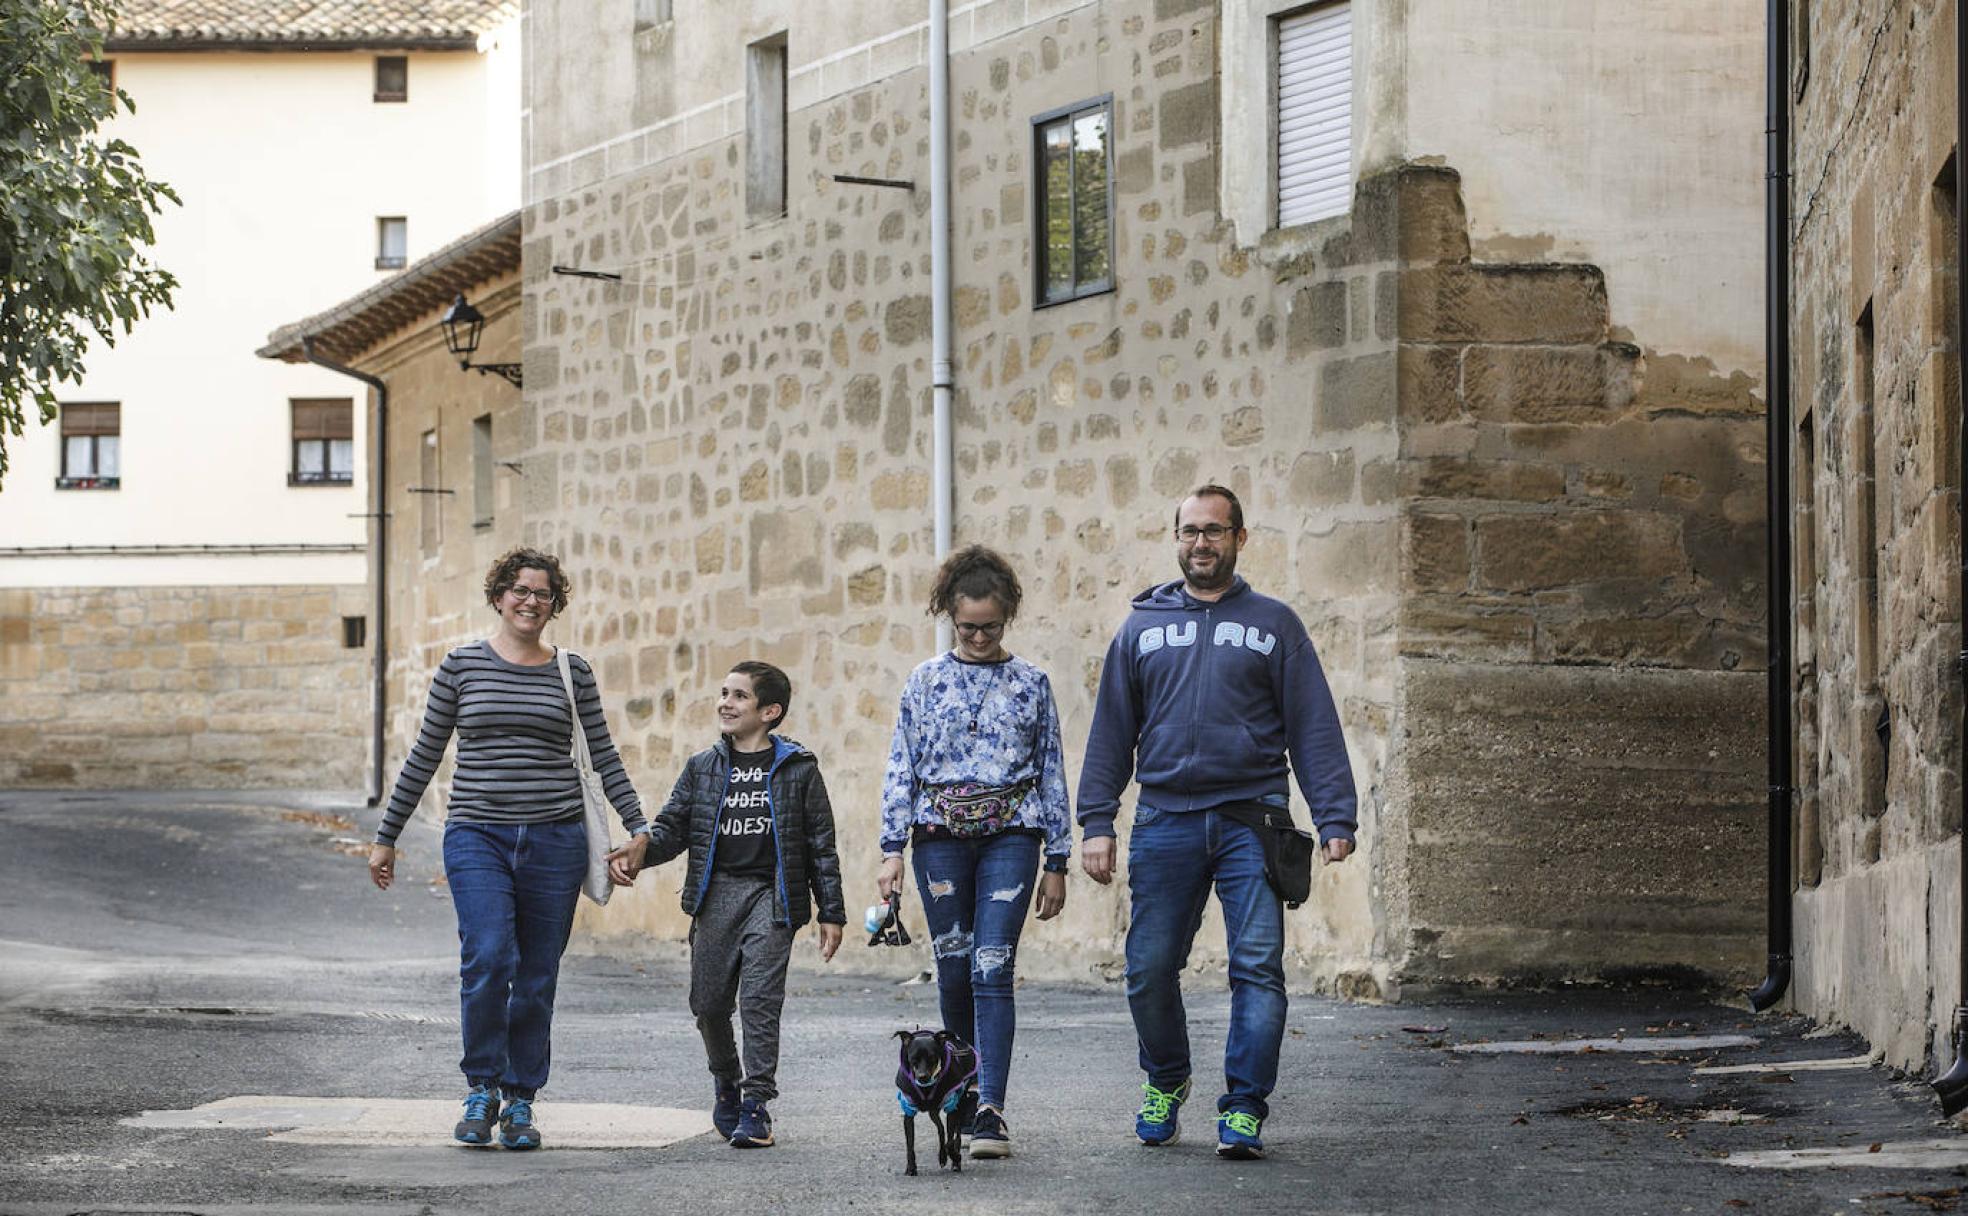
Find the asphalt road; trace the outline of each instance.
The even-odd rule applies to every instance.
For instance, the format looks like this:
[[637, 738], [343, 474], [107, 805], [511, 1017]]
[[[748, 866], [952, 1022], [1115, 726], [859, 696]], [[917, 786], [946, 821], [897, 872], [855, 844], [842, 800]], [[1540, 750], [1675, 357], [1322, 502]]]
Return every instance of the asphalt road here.
[[[278, 1141], [263, 1127], [172, 1127], [169, 1114], [244, 1095], [456, 1100], [455, 928], [430, 847], [415, 850], [392, 893], [370, 890], [342, 806], [298, 796], [0, 793], [0, 1212], [394, 1213], [911, 1212], [1896, 1213], [1952, 1210], [1960, 1201], [1968, 1144], [1921, 1085], [1877, 1067], [1804, 1068], [1865, 1053], [1860, 1041], [1682, 995], [1655, 992], [1488, 995], [1380, 1008], [1297, 996], [1263, 1162], [1217, 1161], [1203, 1111], [1174, 1149], [1146, 1150], [1130, 1134], [1140, 1075], [1120, 989], [1023, 984], [1010, 1116], [1017, 1150], [1011, 1160], [905, 1178], [891, 1084], [895, 1027], [936, 1020], [933, 989], [852, 975], [853, 941], [831, 971], [798, 970], [790, 986], [774, 1150], [738, 1153], [706, 1133], [653, 1149], [552, 1149], [555, 1106], [608, 1103], [705, 1109], [709, 1091], [677, 947], [653, 945], [643, 957], [570, 956], [562, 975], [552, 1081], [537, 1110], [551, 1147], [533, 1155], [455, 1148], [444, 1121], [424, 1141], [372, 1147]], [[1219, 977], [1197, 976], [1190, 990], [1198, 1059], [1219, 1059], [1228, 1003]], [[1845, 1148], [1844, 1164], [1775, 1169]], [[1771, 1071], [1709, 1075], [1696, 1069], [1751, 1065]], [[1590, 1050], [1563, 1041], [1581, 1036], [1613, 1040]], [[1493, 1050], [1514, 1039], [1537, 1050]]]

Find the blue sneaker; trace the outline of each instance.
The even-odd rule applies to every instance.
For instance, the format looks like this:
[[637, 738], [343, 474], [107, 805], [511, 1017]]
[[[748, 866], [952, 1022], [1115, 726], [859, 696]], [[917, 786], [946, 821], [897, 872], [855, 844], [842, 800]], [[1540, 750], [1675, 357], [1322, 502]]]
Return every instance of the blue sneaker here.
[[739, 1126], [741, 1111], [741, 1097], [737, 1083], [714, 1077], [714, 1100], [711, 1116], [714, 1127], [721, 1138], [730, 1140]]
[[1218, 1131], [1217, 1155], [1226, 1159], [1249, 1160], [1264, 1158], [1265, 1152], [1260, 1135], [1262, 1119], [1247, 1111], [1234, 1109], [1220, 1113], [1217, 1117]]
[[1186, 1079], [1171, 1090], [1164, 1091], [1149, 1083], [1143, 1083], [1145, 1097], [1137, 1117], [1135, 1128], [1137, 1136], [1142, 1144], [1152, 1146], [1167, 1146], [1179, 1140], [1179, 1109], [1189, 1096], [1190, 1082]]
[[492, 1125], [499, 1118], [500, 1100], [498, 1091], [491, 1086], [477, 1085], [472, 1088], [465, 1099], [463, 1116], [454, 1129], [454, 1139], [463, 1144], [488, 1147], [492, 1141]]
[[530, 1099], [512, 1099], [500, 1116], [500, 1144], [509, 1150], [531, 1150], [541, 1146], [541, 1137], [538, 1129], [533, 1123]]
[[734, 1148], [758, 1148], [769, 1147], [774, 1144], [770, 1116], [764, 1102], [747, 1099], [742, 1101], [739, 1121], [730, 1141]]

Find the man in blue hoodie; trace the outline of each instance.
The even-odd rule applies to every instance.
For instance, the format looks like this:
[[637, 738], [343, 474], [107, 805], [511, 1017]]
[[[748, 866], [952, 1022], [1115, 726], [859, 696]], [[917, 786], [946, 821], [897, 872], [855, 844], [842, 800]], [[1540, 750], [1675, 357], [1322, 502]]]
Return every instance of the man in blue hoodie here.
[[1191, 1062], [1180, 978], [1213, 885], [1225, 917], [1232, 1004], [1217, 1122], [1219, 1155], [1243, 1160], [1263, 1156], [1261, 1127], [1276, 1078], [1286, 1012], [1282, 903], [1265, 878], [1261, 830], [1234, 816], [1240, 807], [1289, 806], [1289, 773], [1295, 772], [1328, 863], [1348, 858], [1358, 821], [1351, 769], [1332, 696], [1303, 623], [1287, 605], [1254, 591], [1234, 571], [1246, 535], [1241, 505], [1232, 490], [1213, 484], [1200, 487], [1178, 505], [1174, 533], [1182, 578], [1144, 590], [1107, 651], [1079, 788], [1084, 868], [1097, 883], [1111, 882], [1115, 860], [1114, 819], [1130, 778], [1140, 784], [1129, 852], [1131, 920], [1125, 947], [1127, 992], [1147, 1081], [1135, 1133], [1147, 1146], [1175, 1143], [1180, 1108], [1190, 1095]]

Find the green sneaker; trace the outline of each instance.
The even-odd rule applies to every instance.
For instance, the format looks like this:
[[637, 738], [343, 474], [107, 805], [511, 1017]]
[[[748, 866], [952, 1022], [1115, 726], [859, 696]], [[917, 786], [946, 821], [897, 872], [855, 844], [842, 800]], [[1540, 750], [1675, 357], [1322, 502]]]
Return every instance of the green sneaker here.
[[1218, 1139], [1217, 1154], [1221, 1157], [1240, 1160], [1258, 1159], [1264, 1157], [1264, 1147], [1260, 1137], [1262, 1119], [1247, 1111], [1234, 1109], [1219, 1114], [1216, 1118], [1218, 1125]]
[[1160, 1090], [1151, 1083], [1143, 1083], [1145, 1097], [1137, 1116], [1135, 1128], [1137, 1136], [1142, 1144], [1152, 1146], [1163, 1146], [1175, 1143], [1179, 1137], [1178, 1111], [1189, 1095], [1190, 1081], [1186, 1080], [1168, 1091]]

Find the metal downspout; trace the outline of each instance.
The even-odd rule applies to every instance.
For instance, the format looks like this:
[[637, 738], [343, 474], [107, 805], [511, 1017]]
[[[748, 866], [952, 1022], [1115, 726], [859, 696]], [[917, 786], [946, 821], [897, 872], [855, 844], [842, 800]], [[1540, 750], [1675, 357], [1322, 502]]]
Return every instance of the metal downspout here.
[[[1959, 425], [1968, 429], [1968, 378], [1962, 371], [1964, 355], [1968, 355], [1968, 316], [1964, 316], [1961, 261], [1968, 235], [1968, 143], [1968, 36], [1961, 0], [1956, 0], [1956, 109], [1955, 178], [1956, 276], [1954, 309]], [[1961, 862], [1957, 899], [1959, 916], [1957, 978], [1959, 996], [1953, 1019], [1951, 1042], [1956, 1057], [1948, 1071], [1932, 1082], [1946, 1114], [1953, 1115], [1968, 1106], [1968, 781], [1961, 782], [1963, 825], [1960, 830]], [[1968, 451], [1964, 450], [1957, 489], [1957, 519], [1961, 519], [1960, 499], [1968, 487]], [[1968, 637], [1964, 637], [1962, 652], [1957, 661], [1957, 671], [1968, 693]], [[1962, 548], [1962, 589], [1968, 592], [1968, 535], [1957, 536]], [[1962, 735], [1964, 754], [1968, 754], [1968, 699], [1964, 699]], [[1967, 429], [1957, 429], [1957, 437], [1968, 433]]]
[[[949, 555], [952, 545], [954, 503], [952, 397], [952, 277], [951, 272], [949, 60], [947, 0], [929, 0], [930, 175], [932, 288], [933, 492], [935, 555], [939, 563]], [[953, 645], [952, 625], [946, 618], [937, 622], [938, 653], [947, 652]]]
[[1792, 964], [1791, 884], [1791, 817], [1793, 758], [1791, 679], [1792, 660], [1791, 563], [1789, 272], [1789, 0], [1766, 0], [1766, 337], [1768, 533], [1766, 586], [1769, 607], [1767, 675], [1768, 775], [1767, 871], [1768, 973], [1749, 998], [1754, 1010], [1764, 1011], [1782, 999], [1790, 983]]
[[363, 382], [376, 392], [376, 412], [372, 438], [374, 446], [371, 481], [374, 566], [372, 732], [372, 760], [367, 804], [373, 808], [381, 803], [384, 792], [386, 693], [388, 574], [388, 514], [386, 510], [388, 390], [385, 380], [329, 360], [316, 353], [312, 336], [304, 335], [300, 343], [307, 362]]

